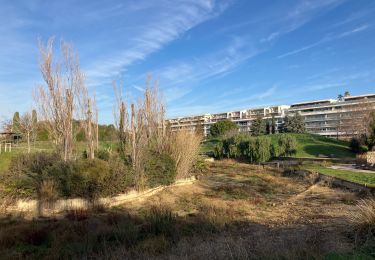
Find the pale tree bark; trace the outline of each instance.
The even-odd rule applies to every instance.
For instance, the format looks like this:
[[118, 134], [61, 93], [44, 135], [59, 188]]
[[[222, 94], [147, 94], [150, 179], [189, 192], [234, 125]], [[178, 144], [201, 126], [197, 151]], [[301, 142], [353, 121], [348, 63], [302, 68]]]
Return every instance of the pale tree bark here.
[[32, 133], [35, 131], [35, 125], [33, 121], [32, 114], [28, 112], [26, 112], [20, 117], [19, 124], [21, 132], [25, 137], [26, 135], [27, 146], [27, 150], [29, 154], [31, 151], [31, 143], [30, 141]]
[[94, 119], [94, 112], [98, 113], [96, 105], [95, 97], [90, 97], [88, 90], [84, 85], [78, 89], [77, 96], [78, 103], [79, 107], [79, 117], [81, 126], [84, 130], [86, 139], [87, 147], [87, 157], [91, 159], [95, 159], [95, 129], [94, 125], [97, 124], [96, 120], [96, 114]]
[[[135, 173], [136, 184], [138, 189], [142, 189], [145, 185], [144, 166], [144, 161], [149, 150], [157, 151], [162, 154], [165, 144], [164, 140], [165, 136], [165, 109], [164, 100], [160, 94], [157, 82], [153, 82], [151, 77], [149, 76], [146, 82], [146, 88], [143, 96], [136, 102], [131, 104], [129, 111], [122, 95], [122, 83], [114, 83], [117, 100], [117, 104], [114, 111], [116, 125], [119, 132], [119, 137], [120, 151], [126, 156], [130, 155], [133, 169]], [[128, 116], [130, 116], [130, 121], [129, 123]]]
[[77, 106], [78, 102], [77, 97], [82, 88], [85, 88], [84, 81], [84, 75], [81, 71], [78, 56], [73, 51], [71, 46], [63, 41], [61, 41], [60, 48], [62, 58], [55, 60], [53, 50], [53, 40], [51, 37], [45, 46], [40, 42], [39, 46], [40, 54], [40, 68], [45, 84], [40, 86], [35, 94], [36, 103], [39, 105], [39, 114], [53, 140], [57, 145], [61, 155], [65, 161], [72, 159], [73, 147], [74, 143], [73, 136], [73, 119], [77, 110]]

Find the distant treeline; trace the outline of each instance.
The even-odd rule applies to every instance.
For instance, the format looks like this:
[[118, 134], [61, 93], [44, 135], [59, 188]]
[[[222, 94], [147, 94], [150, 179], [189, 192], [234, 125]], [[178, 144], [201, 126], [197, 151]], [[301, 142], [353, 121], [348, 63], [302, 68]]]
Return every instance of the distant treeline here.
[[[99, 124], [98, 127], [98, 137], [99, 141], [106, 141], [104, 142], [115, 141], [117, 138], [117, 131], [114, 125], [112, 124], [107, 125], [103, 124]], [[43, 122], [38, 122], [38, 124], [36, 132], [36, 141], [47, 141], [52, 140], [50, 139], [48, 131]], [[73, 127], [76, 131], [76, 141], [86, 141], [86, 137], [85, 132], [80, 126], [81, 125], [79, 121], [75, 120], [73, 123]]]

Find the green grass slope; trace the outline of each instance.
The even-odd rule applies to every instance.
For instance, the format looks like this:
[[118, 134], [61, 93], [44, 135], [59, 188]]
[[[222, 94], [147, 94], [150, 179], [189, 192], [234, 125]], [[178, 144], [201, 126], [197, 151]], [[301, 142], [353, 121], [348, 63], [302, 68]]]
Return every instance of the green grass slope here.
[[[349, 146], [349, 142], [325, 137], [319, 135], [307, 134], [293, 134], [297, 141], [297, 152], [296, 157], [319, 157], [320, 155], [325, 156], [339, 158], [351, 157], [355, 157], [355, 154], [350, 150]], [[276, 135], [272, 137], [275, 139]]]

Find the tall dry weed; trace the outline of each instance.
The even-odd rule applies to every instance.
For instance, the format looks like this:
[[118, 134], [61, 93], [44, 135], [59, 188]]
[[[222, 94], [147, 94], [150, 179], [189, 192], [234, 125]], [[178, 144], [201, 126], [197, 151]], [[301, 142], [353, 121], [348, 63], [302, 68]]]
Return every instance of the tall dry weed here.
[[202, 140], [201, 136], [191, 131], [185, 130], [181, 130], [170, 134], [169, 141], [168, 139], [169, 145], [169, 152], [172, 158], [175, 160], [177, 173], [177, 178], [186, 178], [190, 176], [190, 171], [197, 159], [199, 154], [200, 144]]
[[358, 229], [363, 230], [375, 230], [375, 199], [371, 198], [370, 199], [362, 200], [357, 204], [356, 211], [355, 211], [350, 215], [350, 219], [351, 221]]

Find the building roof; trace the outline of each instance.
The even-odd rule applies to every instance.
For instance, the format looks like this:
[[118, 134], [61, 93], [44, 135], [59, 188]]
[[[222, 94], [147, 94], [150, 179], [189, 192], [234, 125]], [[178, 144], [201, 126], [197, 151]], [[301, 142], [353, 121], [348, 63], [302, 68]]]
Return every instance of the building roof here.
[[344, 97], [344, 100], [353, 100], [358, 99], [371, 98], [375, 98], [375, 94], [367, 94], [365, 95], [360, 95], [352, 96], [348, 96]]
[[323, 100], [318, 100], [305, 102], [297, 103], [292, 104], [290, 107], [295, 107], [299, 106], [312, 105], [328, 103], [333, 103], [337, 101], [338, 100], [332, 99], [327, 99]]

